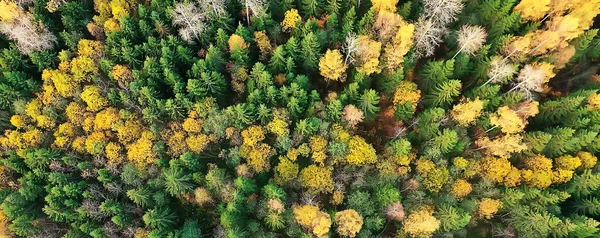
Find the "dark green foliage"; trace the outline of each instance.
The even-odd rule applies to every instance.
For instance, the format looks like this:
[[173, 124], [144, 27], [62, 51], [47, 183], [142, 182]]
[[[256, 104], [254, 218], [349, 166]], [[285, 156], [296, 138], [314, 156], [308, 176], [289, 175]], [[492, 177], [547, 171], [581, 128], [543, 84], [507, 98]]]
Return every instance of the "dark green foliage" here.
[[374, 194], [374, 196], [377, 201], [378, 207], [382, 208], [392, 203], [400, 201], [402, 196], [401, 195], [399, 190], [388, 184], [386, 184], [378, 188], [377, 188]]
[[154, 208], [156, 209], [149, 210], [144, 214], [143, 219], [144, 223], [149, 227], [155, 229], [163, 229], [175, 223], [175, 218], [174, 214], [171, 213], [168, 208]]
[[420, 113], [419, 120], [417, 125], [418, 133], [419, 138], [430, 138], [435, 136], [439, 131], [439, 120], [441, 119], [445, 112], [442, 108], [432, 108], [428, 109], [421, 114]]
[[[289, 52], [294, 51], [299, 52], [293, 48], [298, 48], [300, 53], [300, 59], [302, 63], [303, 68], [308, 71], [313, 71], [317, 70], [318, 60], [320, 56], [319, 51], [319, 44], [316, 39], [316, 38], [312, 32], [305, 35], [300, 43], [300, 47], [299, 48], [292, 45], [291, 44]], [[306, 0], [309, 1], [315, 1], [313, 0]]]
[[39, 231], [39, 228], [35, 227], [32, 223], [33, 219], [33, 217], [25, 215], [24, 216], [20, 216], [14, 219], [12, 223], [9, 227], [12, 231], [14, 231], [17, 235], [24, 236], [28, 236], [29, 234], [33, 234]]
[[412, 5], [412, 1], [408, 1], [404, 3], [400, 6], [398, 13], [404, 18], [409, 19], [410, 17], [411, 9]]
[[584, 130], [576, 131], [570, 128], [557, 127], [559, 128], [553, 128], [548, 131], [552, 136], [552, 139], [548, 143], [542, 152], [546, 154], [547, 156], [554, 157], [564, 153], [570, 153], [575, 152], [590, 144], [599, 133], [591, 131]]
[[585, 198], [576, 200], [572, 206], [578, 213], [586, 215], [596, 216], [600, 214], [600, 201], [595, 197], [591, 197], [589, 198]]
[[442, 232], [446, 232], [455, 231], [466, 227], [471, 220], [471, 216], [460, 208], [456, 208], [452, 206], [448, 205], [442, 205], [436, 212], [437, 217], [439, 217], [441, 224], [440, 224]]
[[379, 102], [379, 96], [378, 96], [376, 91], [374, 90], [367, 90], [361, 95], [358, 109], [359, 107], [365, 114], [366, 121], [374, 119], [377, 113], [379, 112], [380, 108], [377, 106]]
[[458, 96], [460, 92], [462, 86], [459, 80], [451, 80], [449, 81], [443, 82], [435, 87], [435, 88], [431, 90], [430, 94], [426, 95], [425, 100], [425, 104], [435, 107], [439, 107], [446, 108], [454, 102], [454, 98]]
[[493, 39], [507, 33], [514, 31], [520, 26], [521, 18], [519, 14], [511, 11], [513, 6], [518, 2], [514, 0], [481, 0], [470, 3], [466, 7], [465, 12], [467, 16], [463, 19], [471, 24], [482, 25], [490, 27], [489, 38]]
[[582, 216], [575, 216], [572, 221], [575, 226], [574, 230], [570, 233], [570, 237], [593, 237], [599, 230], [598, 226], [600, 225], [597, 221], [591, 218]]
[[547, 124], [556, 124], [561, 125], [562, 123], [566, 123], [569, 118], [572, 118], [577, 111], [578, 108], [582, 103], [585, 98], [584, 96], [572, 96], [568, 97], [562, 97], [558, 99], [554, 100], [547, 101], [540, 104], [539, 109], [539, 114], [535, 117], [536, 122]]
[[371, 197], [370, 192], [357, 190], [348, 195], [348, 207], [353, 209], [363, 216], [368, 216], [374, 213], [376, 204], [375, 205], [375, 201], [371, 199]]
[[399, 104], [398, 105], [394, 115], [396, 119], [402, 121], [406, 122], [412, 118], [415, 112], [415, 110], [412, 104], [413, 103], [407, 102]]
[[527, 144], [529, 149], [526, 153], [529, 155], [538, 154], [536, 153], [541, 153], [552, 138], [551, 134], [539, 131], [535, 131], [533, 132], [527, 133], [524, 138], [525, 143]]
[[422, 83], [423, 83], [425, 89], [430, 90], [435, 85], [445, 82], [453, 77], [454, 67], [454, 60], [449, 60], [447, 61], [430, 61], [425, 64], [421, 72], [421, 76], [425, 79]]
[[354, 6], [352, 6], [344, 15], [342, 21], [342, 26], [341, 31], [342, 35], [346, 36], [349, 32], [354, 32], [355, 27], [356, 15], [356, 11]]
[[152, 193], [153, 192], [145, 188], [141, 188], [139, 189], [134, 189], [127, 191], [127, 195], [129, 199], [131, 199], [134, 203], [139, 205], [143, 207], [149, 207], [152, 203], [152, 196], [151, 198]]
[[278, 46], [274, 51], [269, 62], [269, 67], [272, 73], [281, 72], [285, 71], [286, 61], [284, 47], [285, 46]]
[[600, 175], [594, 174], [589, 170], [585, 170], [582, 174], [578, 175], [574, 175], [573, 179], [568, 183], [566, 191], [570, 194], [572, 194], [577, 197], [583, 197], [591, 194], [600, 187]]
[[305, 17], [316, 16], [319, 3], [319, 1], [315, 0], [302, 0], [301, 5], [301, 9], [303, 10], [304, 14]]
[[182, 228], [181, 229], [181, 238], [192, 238], [196, 237], [201, 234], [201, 230], [199, 226], [198, 225], [198, 221], [196, 220], [188, 219], [190, 220], [186, 220]]
[[491, 109], [495, 109], [500, 105], [502, 98], [498, 96], [498, 92], [502, 89], [500, 85], [491, 85], [489, 84], [487, 85], [475, 88], [472, 90], [465, 93], [469, 98], [478, 98], [481, 100], [486, 100], [486, 105], [485, 103], [486, 108]]
[[560, 234], [565, 228], [571, 223], [566, 223], [546, 211], [540, 213], [536, 212], [526, 209], [522, 209], [518, 210], [514, 210], [514, 212], [511, 216], [511, 225], [519, 232], [520, 236], [525, 237], [538, 237], [543, 236], [556, 235], [560, 236]]
[[458, 143], [458, 135], [456, 131], [448, 129], [445, 129], [435, 137], [433, 141], [430, 142], [430, 147], [426, 147], [424, 154], [435, 157], [444, 154], [451, 152]]
[[2, 76], [0, 76], [0, 108], [3, 110], [8, 110], [12, 109], [14, 100], [24, 98], [30, 97], [36, 91], [39, 86], [33, 79], [29, 78], [26, 73], [19, 71], [7, 71], [2, 73]]
[[592, 41], [597, 34], [598, 33], [598, 29], [591, 29], [593, 30], [586, 31], [583, 35], [576, 39], [571, 43], [575, 48], [576, 51], [574, 56], [570, 59], [570, 62], [577, 62], [587, 54], [589, 50], [592, 46], [590, 45]]
[[191, 174], [186, 174], [180, 169], [170, 169], [164, 173], [165, 178], [166, 191], [170, 193], [173, 196], [179, 196], [191, 189], [193, 186], [191, 183]]
[[358, 33], [361, 34], [366, 34], [370, 28], [371, 28], [375, 21], [375, 14], [374, 10], [371, 9], [364, 15], [363, 16], [358, 23]]
[[343, 105], [339, 100], [331, 100], [327, 106], [327, 118], [331, 121], [335, 122], [340, 120], [342, 115]]

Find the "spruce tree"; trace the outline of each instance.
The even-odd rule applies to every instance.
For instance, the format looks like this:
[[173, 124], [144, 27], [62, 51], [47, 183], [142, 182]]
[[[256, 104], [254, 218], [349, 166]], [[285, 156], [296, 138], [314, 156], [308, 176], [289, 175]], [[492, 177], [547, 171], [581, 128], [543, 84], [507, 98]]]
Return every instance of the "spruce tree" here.
[[300, 44], [300, 58], [302, 62], [303, 68], [308, 71], [315, 71], [317, 68], [318, 60], [320, 56], [319, 49], [319, 44], [316, 40], [315, 35], [311, 32], [305, 35]]

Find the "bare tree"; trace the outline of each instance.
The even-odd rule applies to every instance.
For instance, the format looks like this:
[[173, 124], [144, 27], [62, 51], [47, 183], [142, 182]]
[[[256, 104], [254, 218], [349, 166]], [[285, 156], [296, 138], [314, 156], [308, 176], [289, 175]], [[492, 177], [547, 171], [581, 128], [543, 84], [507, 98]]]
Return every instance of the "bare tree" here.
[[354, 33], [349, 33], [346, 37], [343, 46], [342, 51], [346, 54], [345, 58], [344, 63], [345, 64], [353, 63], [355, 60], [355, 56], [359, 49], [358, 38], [358, 36]]
[[222, 238], [226, 237], [227, 233], [227, 232], [223, 226], [221, 225], [217, 225], [213, 230], [213, 238]]
[[109, 216], [101, 212], [100, 208], [101, 202], [97, 200], [88, 199], [84, 199], [82, 202], [81, 208], [83, 208], [87, 213], [87, 214], [91, 219], [99, 221]]
[[177, 3], [174, 8], [172, 12], [173, 20], [173, 24], [180, 26], [179, 33], [183, 40], [189, 43], [194, 43], [194, 40], [199, 40], [201, 35], [207, 28], [204, 22], [205, 16], [203, 12], [197, 7], [195, 3]]
[[460, 52], [464, 52], [470, 55], [474, 55], [484, 44], [487, 36], [487, 34], [484, 28], [480, 26], [467, 25], [463, 25], [458, 32], [457, 36], [457, 40], [460, 47], [456, 54], [455, 54], [453, 58], [457, 56]]
[[481, 86], [483, 86], [489, 83], [499, 83], [503, 82], [507, 79], [511, 78], [515, 74], [516, 70], [514, 65], [508, 63], [499, 56], [494, 56], [489, 64], [489, 68], [487, 74], [489, 79]]
[[266, 12], [265, 5], [263, 1], [264, 0], [244, 0], [246, 9], [247, 24], [249, 25], [250, 23], [250, 18], [249, 20], [250, 15], [250, 11], [252, 11], [252, 14], [256, 16], [263, 16]]
[[110, 238], [115, 238], [119, 237], [119, 234], [120, 230], [116, 224], [111, 221], [107, 221], [103, 226], [102, 230], [103, 230], [106, 236]]
[[202, 12], [207, 16], [211, 16], [213, 18], [220, 18], [226, 15], [226, 2], [223, 0], [198, 0], [199, 7], [200, 7]]
[[447, 25], [457, 19], [458, 15], [464, 6], [461, 0], [423, 0], [424, 5], [424, 9], [422, 17], [416, 25], [415, 28], [415, 38], [418, 42], [414, 44], [416, 48], [415, 56], [419, 58], [431, 56], [442, 41], [442, 37], [448, 32]]
[[302, 194], [300, 200], [302, 204], [310, 205], [314, 206], [318, 206], [319, 202], [317, 196], [312, 194], [306, 193], [307, 192], [303, 193]]
[[517, 78], [518, 84], [513, 87], [509, 92], [515, 90], [519, 90], [525, 92], [528, 96], [532, 92], [543, 92], [543, 86], [546, 82], [547, 77], [546, 73], [543, 69], [534, 67], [530, 63], [522, 68]]
[[122, 185], [121, 185], [117, 183], [112, 182], [105, 185], [106, 190], [110, 193], [116, 196], [122, 193], [123, 192]]
[[4, 34], [11, 40], [15, 41], [18, 49], [21, 53], [26, 54], [32, 53], [34, 51], [47, 50], [53, 48], [56, 38], [42, 23], [36, 22], [30, 14], [24, 13], [8, 22], [0, 22], [0, 33]]
[[48, 218], [38, 218], [30, 223], [38, 229], [33, 232], [29, 232], [26, 237], [37, 238], [56, 238], [63, 237], [68, 230], [68, 228], [65, 223], [60, 223], [53, 221]]
[[435, 24], [444, 26], [458, 19], [458, 15], [463, 7], [462, 0], [423, 0], [424, 5], [423, 18], [430, 20]]
[[415, 47], [415, 55], [419, 58], [428, 57], [434, 54], [435, 50], [440, 44], [442, 42], [442, 38], [448, 31], [446, 27], [442, 25], [434, 24], [434, 21], [428, 20], [422, 18], [415, 26], [415, 32], [414, 36], [416, 40]]
[[15, 2], [20, 6], [22, 7], [30, 4], [34, 2], [34, 0], [16, 0]]
[[136, 229], [137, 231], [138, 227], [126, 227], [123, 232], [123, 237], [134, 237], [136, 233]]

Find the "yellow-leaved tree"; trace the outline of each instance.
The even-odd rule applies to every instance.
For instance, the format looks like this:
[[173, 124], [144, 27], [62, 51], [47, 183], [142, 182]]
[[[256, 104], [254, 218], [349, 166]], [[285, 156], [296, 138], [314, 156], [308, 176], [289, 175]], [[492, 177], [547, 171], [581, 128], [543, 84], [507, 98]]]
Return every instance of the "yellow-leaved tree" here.
[[384, 49], [384, 55], [383, 53], [384, 63], [387, 71], [392, 72], [396, 70], [401, 68], [401, 66], [404, 61], [404, 57], [408, 52], [413, 45], [413, 41], [412, 38], [414, 34], [415, 28], [414, 24], [410, 24], [401, 19], [399, 23], [399, 27], [391, 41], [387, 43]]
[[344, 74], [348, 66], [343, 62], [342, 58], [342, 54], [337, 50], [327, 50], [324, 56], [322, 56], [319, 62], [319, 67], [320, 73], [325, 79], [335, 81], [339, 81], [344, 82], [346, 78]]
[[293, 180], [298, 176], [299, 169], [299, 165], [291, 160], [284, 156], [279, 157], [279, 162], [278, 164], [275, 168], [275, 175], [274, 179], [275, 183], [282, 185], [284, 185]]
[[312, 194], [325, 193], [329, 193], [333, 191], [334, 187], [334, 182], [332, 176], [333, 169], [331, 168], [322, 167], [315, 165], [311, 165], [301, 170], [300, 175], [299, 179], [301, 186], [308, 190], [307, 192]]
[[335, 215], [335, 221], [338, 226], [337, 231], [341, 236], [350, 237], [355, 237], [360, 230], [363, 224], [363, 219], [354, 209], [348, 209], [343, 211], [337, 212]]
[[427, 237], [431, 235], [440, 228], [440, 222], [437, 218], [432, 215], [431, 209], [421, 208], [415, 212], [411, 213], [404, 222], [403, 227], [404, 231], [412, 237]]
[[376, 152], [372, 145], [368, 144], [363, 138], [358, 136], [353, 136], [350, 140], [348, 144], [349, 149], [349, 153], [347, 156], [347, 162], [354, 165], [361, 166], [367, 164], [371, 164], [377, 162], [377, 157]]
[[478, 205], [478, 209], [477, 211], [480, 218], [491, 219], [496, 212], [502, 207], [502, 203], [500, 200], [487, 198], [483, 198], [479, 203]]
[[372, 5], [371, 9], [377, 12], [385, 11], [394, 12], [396, 11], [396, 5], [398, 2], [398, 0], [372, 0]]
[[484, 158], [480, 161], [482, 173], [484, 177], [492, 181], [497, 183], [501, 183], [505, 182], [507, 175], [509, 175], [513, 167], [508, 159], [504, 158], [496, 158], [489, 156]]
[[257, 31], [255, 32], [254, 33], [254, 39], [259, 49], [260, 53], [260, 59], [263, 60], [268, 60], [270, 55], [272, 51], [272, 46], [268, 37], [265, 31]]
[[9, 22], [10, 22], [18, 16], [21, 11], [18, 6], [14, 1], [8, 0], [0, 0], [0, 21]]
[[454, 106], [450, 113], [453, 119], [458, 122], [459, 125], [464, 126], [468, 126], [474, 123], [477, 118], [481, 115], [483, 109], [484, 103], [478, 99], [473, 100], [469, 100], [465, 102], [458, 104]]
[[551, 0], [523, 0], [514, 7], [513, 11], [518, 12], [524, 20], [532, 21], [536, 21], [542, 19], [550, 9], [549, 5], [550, 5]]
[[393, 100], [394, 106], [398, 106], [399, 105], [407, 102], [411, 104], [412, 108], [415, 109], [418, 101], [420, 100], [421, 96], [421, 91], [420, 91], [415, 83], [410, 81], [401, 81], [396, 87]]
[[367, 35], [362, 35], [358, 37], [357, 66], [356, 68], [358, 72], [362, 72], [369, 75], [373, 73], [377, 73], [381, 71], [379, 64], [379, 59], [381, 52], [381, 43], [371, 39]]
[[87, 103], [87, 109], [90, 111], [95, 112], [100, 110], [106, 106], [108, 105], [108, 100], [103, 96], [101, 91], [99, 87], [95, 86], [87, 86], [84, 90], [80, 95], [81, 99]]
[[460, 200], [467, 196], [467, 195], [471, 193], [472, 189], [472, 188], [471, 184], [467, 181], [463, 179], [459, 179], [455, 181], [455, 182], [452, 186], [452, 190], [451, 194], [456, 198]]
[[235, 52], [233, 51], [245, 49], [249, 46], [248, 45], [242, 37], [236, 34], [232, 34], [229, 39], [228, 42], [230, 52]]
[[295, 220], [305, 229], [312, 233], [318, 237], [327, 237], [327, 233], [328, 233], [331, 226], [331, 221], [330, 217], [327, 213], [320, 211], [318, 207], [310, 205], [305, 205], [301, 206], [297, 206], [293, 208], [293, 212]]
[[523, 121], [515, 111], [506, 106], [503, 106], [498, 109], [497, 113], [490, 115], [490, 123], [496, 127], [501, 127], [501, 131], [508, 134], [512, 134], [522, 132], [525, 126], [525, 124]]
[[520, 152], [527, 149], [527, 147], [522, 141], [522, 136], [519, 134], [508, 134], [506, 135], [497, 137], [492, 140], [488, 137], [483, 137], [475, 141], [475, 143], [480, 149], [484, 150], [486, 154], [501, 157], [509, 157], [513, 153]]
[[287, 11], [286, 10], [284, 17], [284, 19], [281, 24], [283, 32], [288, 32], [293, 29], [297, 28], [298, 25], [302, 20], [299, 14], [297, 9], [291, 9]]
[[153, 163], [157, 158], [157, 153], [153, 150], [154, 142], [155, 138], [152, 132], [148, 131], [144, 131], [140, 139], [133, 143], [127, 146], [127, 159], [131, 162], [139, 167], [144, 167], [148, 165]]

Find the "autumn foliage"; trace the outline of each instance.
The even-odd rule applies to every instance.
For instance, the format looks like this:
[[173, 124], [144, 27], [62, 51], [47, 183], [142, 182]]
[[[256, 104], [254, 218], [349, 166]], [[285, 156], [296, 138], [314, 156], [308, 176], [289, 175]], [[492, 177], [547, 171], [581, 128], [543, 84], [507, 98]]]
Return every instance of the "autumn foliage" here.
[[134, 237], [138, 238], [253, 237], [600, 237], [600, 168], [597, 157], [600, 153], [600, 38], [597, 27], [600, 0], [401, 0], [304, 0], [298, 1], [152, 0], [32, 1], [0, 0], [0, 219], [0, 237]]

